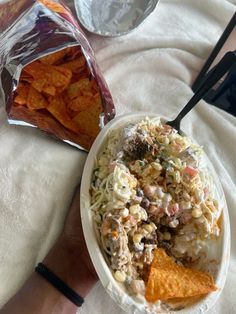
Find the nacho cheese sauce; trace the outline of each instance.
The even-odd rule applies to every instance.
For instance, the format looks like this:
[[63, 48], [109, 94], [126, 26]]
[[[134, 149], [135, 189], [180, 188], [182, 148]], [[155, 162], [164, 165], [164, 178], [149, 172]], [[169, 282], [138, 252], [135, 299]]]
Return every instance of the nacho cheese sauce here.
[[123, 283], [131, 295], [145, 296], [145, 283], [147, 279], [149, 266], [151, 265], [155, 248], [164, 248], [167, 254], [173, 257], [177, 263], [188, 266], [197, 261], [206, 249], [208, 240], [219, 236], [219, 228], [217, 224], [220, 213], [217, 201], [214, 197], [214, 185], [206, 167], [201, 164], [203, 152], [201, 147], [192, 142], [190, 138], [180, 135], [171, 127], [162, 123], [160, 118], [151, 119], [146, 118], [145, 120], [111, 132], [108, 137], [103, 149], [99, 155], [94, 170], [90, 193], [91, 197], [91, 208], [94, 212], [95, 225], [108, 263], [117, 282]]

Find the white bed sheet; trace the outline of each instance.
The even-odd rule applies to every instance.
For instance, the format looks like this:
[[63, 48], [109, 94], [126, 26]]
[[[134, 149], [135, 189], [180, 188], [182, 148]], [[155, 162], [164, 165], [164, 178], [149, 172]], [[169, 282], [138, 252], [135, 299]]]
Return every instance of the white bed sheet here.
[[[235, 1], [217, 0], [162, 0], [142, 26], [128, 35], [116, 38], [105, 38], [89, 35], [90, 40], [96, 54], [97, 59], [112, 93], [118, 114], [134, 111], [149, 111], [173, 118], [192, 95], [191, 85], [222, 32], [236, 9]], [[36, 263], [41, 261], [55, 241], [60, 231], [74, 190], [81, 176], [86, 154], [51, 138], [37, 130], [18, 126], [9, 126], [6, 121], [5, 109], [1, 105], [0, 113], [0, 307], [16, 292], [33, 270]], [[236, 240], [236, 232], [233, 224], [236, 220], [236, 118], [202, 101], [184, 120], [181, 126], [185, 132], [195, 138], [204, 148], [217, 170], [225, 192], [232, 226], [231, 237]], [[216, 314], [223, 313], [228, 314], [235, 313], [236, 305], [235, 293], [236, 285], [236, 246], [233, 239], [229, 271], [225, 287], [218, 302], [209, 313]], [[83, 314], [112, 314], [124, 313], [114, 303], [98, 283], [87, 297], [84, 306], [77, 312]]]

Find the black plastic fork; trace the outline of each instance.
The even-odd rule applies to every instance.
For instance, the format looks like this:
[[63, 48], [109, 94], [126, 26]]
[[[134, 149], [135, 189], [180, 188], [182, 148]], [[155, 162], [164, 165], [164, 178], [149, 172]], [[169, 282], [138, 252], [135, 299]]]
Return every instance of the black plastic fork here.
[[230, 68], [236, 61], [236, 53], [235, 51], [231, 51], [226, 53], [219, 63], [209, 72], [204, 82], [197, 90], [193, 96], [180, 112], [176, 118], [172, 121], [170, 121], [166, 122], [166, 124], [171, 126], [177, 130], [179, 134], [180, 132], [180, 125], [181, 121], [192, 108], [200, 101], [217, 82], [225, 75]]

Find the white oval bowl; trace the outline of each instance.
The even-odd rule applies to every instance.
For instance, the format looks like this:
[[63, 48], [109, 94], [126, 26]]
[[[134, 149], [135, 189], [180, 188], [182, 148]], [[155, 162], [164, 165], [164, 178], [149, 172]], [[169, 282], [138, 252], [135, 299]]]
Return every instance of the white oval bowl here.
[[[106, 262], [102, 251], [99, 245], [99, 241], [96, 235], [93, 220], [93, 211], [89, 210], [90, 204], [90, 198], [89, 191], [91, 183], [92, 175], [95, 164], [96, 158], [103, 147], [110, 131], [125, 126], [130, 123], [135, 123], [140, 121], [146, 117], [153, 118], [158, 117], [158, 114], [142, 113], [132, 113], [117, 117], [106, 125], [102, 130], [96, 139], [88, 155], [83, 172], [81, 184], [81, 194], [80, 207], [83, 231], [88, 250], [93, 264], [103, 286], [107, 292], [120, 307], [128, 313], [136, 314], [147, 313], [147, 304], [132, 296], [128, 295], [124, 287], [115, 280], [109, 267]], [[200, 301], [177, 312], [179, 314], [198, 314], [206, 313], [215, 303], [224, 287], [230, 258], [230, 227], [228, 211], [223, 190], [218, 177], [209, 159], [205, 156], [206, 162], [216, 185], [216, 189], [217, 199], [223, 211], [223, 218], [221, 235], [215, 248], [213, 244], [211, 251], [207, 251], [209, 256], [217, 260], [218, 265], [215, 277], [215, 281], [218, 291], [209, 294]]]

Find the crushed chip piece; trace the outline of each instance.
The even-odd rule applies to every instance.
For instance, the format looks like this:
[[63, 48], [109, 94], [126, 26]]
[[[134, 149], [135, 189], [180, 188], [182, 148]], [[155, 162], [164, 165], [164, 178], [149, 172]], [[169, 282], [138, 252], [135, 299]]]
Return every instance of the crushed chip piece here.
[[28, 108], [33, 109], [41, 109], [46, 108], [48, 104], [47, 101], [42, 94], [38, 92], [35, 88], [31, 86], [29, 90], [29, 92], [27, 100], [27, 104]]
[[155, 302], [158, 300], [166, 300], [176, 298], [183, 298], [203, 295], [216, 290], [217, 289], [215, 285], [212, 277], [208, 274], [204, 272], [198, 270], [187, 268], [183, 266], [177, 265], [172, 258], [167, 255], [163, 249], [156, 249], [149, 276], [147, 286], [145, 298], [150, 302]]

